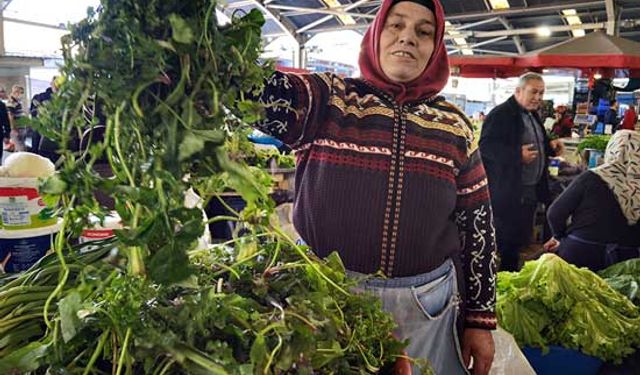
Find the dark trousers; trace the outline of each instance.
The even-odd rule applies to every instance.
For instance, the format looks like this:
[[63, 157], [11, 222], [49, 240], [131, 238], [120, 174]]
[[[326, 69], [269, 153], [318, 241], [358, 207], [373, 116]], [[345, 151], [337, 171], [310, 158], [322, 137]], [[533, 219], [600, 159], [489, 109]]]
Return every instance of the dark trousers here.
[[497, 247], [501, 258], [500, 265], [500, 271], [507, 271], [514, 272], [520, 269], [519, 261], [520, 259], [520, 252], [531, 243], [533, 232], [534, 217], [537, 206], [535, 203], [527, 203], [513, 209], [519, 210], [520, 214], [517, 233], [506, 235], [498, 228], [497, 233]]

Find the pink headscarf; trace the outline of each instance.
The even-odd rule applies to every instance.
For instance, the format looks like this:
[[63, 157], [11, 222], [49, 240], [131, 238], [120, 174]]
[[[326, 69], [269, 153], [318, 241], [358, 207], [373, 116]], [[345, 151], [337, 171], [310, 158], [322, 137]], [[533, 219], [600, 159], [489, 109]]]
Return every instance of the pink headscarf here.
[[419, 77], [412, 81], [405, 83], [393, 82], [386, 76], [381, 68], [379, 54], [380, 36], [384, 27], [387, 16], [391, 8], [395, 4], [394, 0], [384, 0], [376, 17], [368, 29], [362, 41], [359, 62], [362, 77], [380, 89], [393, 95], [396, 101], [401, 104], [412, 101], [428, 99], [438, 94], [445, 86], [449, 78], [449, 68], [448, 57], [444, 40], [445, 19], [443, 7], [438, 0], [433, 0], [435, 8], [436, 30], [434, 50], [425, 70]]

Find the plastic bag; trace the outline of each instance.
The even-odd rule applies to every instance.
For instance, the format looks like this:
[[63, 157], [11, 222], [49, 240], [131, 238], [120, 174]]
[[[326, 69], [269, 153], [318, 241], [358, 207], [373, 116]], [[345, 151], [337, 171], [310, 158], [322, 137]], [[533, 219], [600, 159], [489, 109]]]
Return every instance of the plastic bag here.
[[495, 346], [495, 353], [493, 363], [489, 375], [511, 375], [515, 374], [522, 375], [537, 375], [518, 346], [515, 340], [511, 334], [499, 327], [492, 332]]

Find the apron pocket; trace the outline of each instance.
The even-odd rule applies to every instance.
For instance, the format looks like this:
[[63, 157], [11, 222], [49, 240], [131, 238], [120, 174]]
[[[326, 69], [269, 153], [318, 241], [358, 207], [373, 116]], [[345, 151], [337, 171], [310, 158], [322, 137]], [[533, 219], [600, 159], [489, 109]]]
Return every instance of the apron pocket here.
[[455, 293], [455, 274], [451, 272], [442, 277], [421, 286], [411, 288], [411, 292], [414, 300], [418, 307], [428, 319], [432, 320], [437, 319], [446, 313], [452, 306], [457, 305], [458, 299], [457, 293]]

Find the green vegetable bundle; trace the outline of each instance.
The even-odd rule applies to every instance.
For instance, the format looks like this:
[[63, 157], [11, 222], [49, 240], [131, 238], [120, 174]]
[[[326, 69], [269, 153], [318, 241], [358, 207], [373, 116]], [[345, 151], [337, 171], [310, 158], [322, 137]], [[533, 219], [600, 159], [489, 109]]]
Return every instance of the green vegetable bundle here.
[[519, 273], [501, 272], [498, 277], [498, 295], [497, 312], [499, 324], [512, 334], [520, 345], [546, 348], [547, 345], [558, 345], [577, 350], [608, 361], [619, 361], [633, 352], [640, 344], [640, 310], [622, 295], [614, 290], [602, 279], [586, 268], [578, 268], [566, 262], [554, 254], [546, 254], [535, 261], [527, 262]]
[[[97, 11], [90, 9], [88, 18], [73, 27], [63, 43], [65, 81], [52, 101], [41, 108], [36, 128], [60, 145], [61, 161], [57, 175], [43, 183], [42, 191], [59, 202], [63, 223], [52, 253], [24, 274], [0, 277], [0, 373], [99, 374], [374, 374], [391, 366], [404, 346], [391, 335], [395, 323], [372, 296], [351, 294], [342, 264], [336, 255], [320, 261], [306, 248], [298, 246], [270, 221], [275, 205], [268, 197], [269, 183], [255, 177], [244, 162], [227, 154], [240, 125], [260, 119], [261, 106], [244, 98], [245, 93], [260, 89], [271, 68], [258, 64], [263, 16], [257, 11], [235, 16], [230, 24], [221, 26], [216, 19], [216, 0], [104, 0]], [[112, 198], [124, 227], [113, 240], [77, 247], [71, 243], [88, 224], [90, 213], [104, 218], [108, 210], [96, 197], [100, 195]], [[240, 193], [248, 205], [241, 213], [204, 220], [201, 209], [184, 207], [185, 192], [194, 187], [206, 199], [222, 199], [219, 193], [228, 187]], [[236, 221], [244, 235], [209, 249], [195, 249], [206, 224], [217, 221]]]
[[606, 148], [611, 137], [610, 135], [589, 135], [578, 144], [577, 149], [577, 153], [582, 153], [586, 149], [593, 149], [604, 152]]
[[624, 295], [638, 306], [640, 306], [640, 257], [615, 264], [598, 273], [613, 289]]

